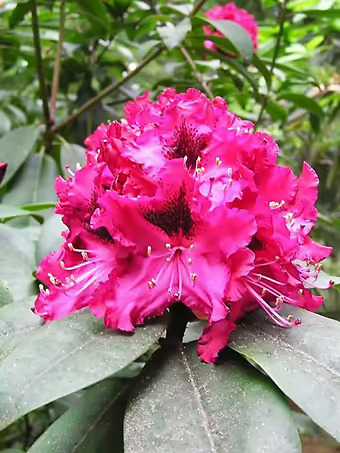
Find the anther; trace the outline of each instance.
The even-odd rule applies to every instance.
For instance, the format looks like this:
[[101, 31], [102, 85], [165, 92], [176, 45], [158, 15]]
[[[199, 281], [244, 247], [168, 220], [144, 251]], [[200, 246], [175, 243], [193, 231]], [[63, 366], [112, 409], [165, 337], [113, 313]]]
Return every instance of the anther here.
[[261, 295], [261, 297], [263, 297], [267, 294], [267, 290], [265, 289], [263, 289]]
[[80, 163], [78, 161], [76, 165], [76, 170], [78, 171], [82, 169], [80, 168], [82, 168]]
[[180, 296], [178, 292], [176, 292], [175, 294], [174, 292], [174, 297], [178, 299], [180, 299]]
[[304, 290], [302, 289], [303, 288], [299, 289], [298, 293], [300, 294], [298, 295], [303, 295], [304, 294]]
[[190, 256], [188, 259], [188, 263], [191, 265], [193, 260], [192, 259]]
[[88, 260], [88, 256], [87, 252], [81, 252], [81, 255], [84, 261], [87, 261]]
[[233, 172], [232, 168], [229, 167], [227, 170], [227, 173], [229, 177], [231, 177]]
[[291, 314], [287, 316], [287, 320], [288, 322], [292, 322], [293, 318], [293, 314], [292, 316]]
[[65, 268], [65, 264], [64, 261], [60, 261], [60, 263], [59, 263], [61, 268], [64, 269]]
[[69, 243], [67, 244], [70, 250], [70, 251], [74, 251], [74, 248], [72, 243]]
[[39, 289], [40, 293], [43, 293], [44, 291], [44, 286], [41, 284], [39, 284]]
[[50, 291], [47, 287], [45, 291], [48, 296], [50, 295]]
[[147, 248], [147, 255], [150, 256], [151, 256], [152, 252], [152, 247], [149, 245]]
[[103, 141], [104, 144], [107, 144], [108, 142], [107, 138], [106, 140], [105, 138]]
[[167, 249], [171, 249], [171, 244], [170, 243], [166, 243], [165, 245]]
[[166, 260], [167, 263], [170, 263], [171, 261], [171, 257], [167, 257]]
[[193, 251], [194, 251], [195, 246], [193, 245], [195, 244], [191, 244], [190, 246], [190, 250]]
[[184, 160], [184, 164], [186, 164], [188, 160], [188, 156], [186, 154], [183, 159]]
[[155, 287], [155, 285], [152, 280], [150, 281], [148, 281], [148, 285], [150, 289], [151, 289]]
[[216, 166], [219, 168], [222, 164], [222, 160], [218, 157], [216, 157]]
[[192, 281], [195, 282], [197, 278], [197, 274], [196, 273], [192, 273], [191, 276]]
[[275, 261], [278, 261], [276, 262], [280, 261], [280, 257], [279, 256], [275, 256]]

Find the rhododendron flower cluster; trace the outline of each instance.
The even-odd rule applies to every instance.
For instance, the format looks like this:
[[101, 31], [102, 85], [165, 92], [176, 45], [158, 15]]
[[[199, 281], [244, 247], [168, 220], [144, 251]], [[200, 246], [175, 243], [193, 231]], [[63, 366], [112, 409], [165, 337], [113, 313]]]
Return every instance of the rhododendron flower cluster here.
[[[205, 16], [209, 19], [216, 21], [226, 20], [231, 21], [236, 23], [246, 30], [249, 34], [252, 40], [254, 47], [254, 51], [257, 52], [258, 48], [258, 26], [254, 16], [249, 13], [245, 10], [237, 7], [234, 2], [225, 4], [224, 6], [217, 6], [206, 12]], [[223, 37], [222, 33], [214, 29], [209, 26], [205, 26], [204, 29], [205, 34], [209, 36]], [[205, 47], [209, 50], [216, 52], [218, 49], [215, 43], [211, 41], [205, 41]]]
[[45, 258], [36, 274], [42, 283], [34, 311], [46, 320], [57, 320], [86, 306], [110, 328], [130, 333], [149, 318], [161, 316], [173, 304], [180, 302], [186, 305], [198, 319], [208, 321], [198, 345], [198, 353], [204, 361], [211, 362], [215, 360], [239, 321], [248, 312], [262, 308], [277, 325], [284, 327], [296, 326], [301, 321], [279, 314], [284, 303], [314, 311], [322, 304], [322, 298], [314, 295], [309, 289], [317, 285], [322, 260], [330, 255], [332, 249], [314, 242], [308, 235], [318, 219], [316, 209], [318, 176], [306, 162], [298, 179], [290, 168], [277, 165], [279, 148], [270, 135], [253, 131], [253, 124], [228, 111], [227, 103], [220, 96], [211, 101], [195, 88], [178, 95], [174, 89], [167, 89], [154, 103], [146, 95], [126, 104], [124, 120], [100, 126], [87, 140], [87, 164], [71, 173], [69, 179], [58, 178], [56, 186], [59, 198], [57, 209], [68, 229], [64, 234], [65, 242], [61, 249]]

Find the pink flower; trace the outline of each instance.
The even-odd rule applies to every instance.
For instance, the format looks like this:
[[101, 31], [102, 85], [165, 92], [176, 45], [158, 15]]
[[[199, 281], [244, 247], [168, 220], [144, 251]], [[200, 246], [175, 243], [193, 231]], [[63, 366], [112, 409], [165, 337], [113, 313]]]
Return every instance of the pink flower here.
[[205, 362], [215, 361], [221, 349], [226, 346], [239, 321], [249, 312], [261, 307], [275, 323], [282, 327], [298, 326], [301, 321], [280, 315], [284, 303], [314, 311], [322, 304], [322, 298], [314, 296], [309, 289], [331, 287], [332, 283], [321, 271], [321, 263], [333, 250], [317, 243], [308, 236], [317, 219], [316, 207], [318, 178], [309, 165], [305, 163], [299, 179], [290, 169], [277, 165], [279, 148], [269, 135], [252, 131], [252, 124], [242, 120], [228, 110], [226, 103], [220, 97], [211, 102], [200, 91], [192, 89], [180, 94], [169, 88], [154, 103], [147, 95], [127, 104], [123, 122], [102, 125], [87, 140], [87, 163], [67, 180], [57, 178], [58, 202], [57, 209], [69, 231], [64, 233], [65, 243], [61, 250], [47, 257], [38, 268], [37, 277], [43, 283], [34, 311], [48, 321], [57, 320], [86, 306], [110, 328], [130, 332], [150, 318], [160, 316], [176, 302], [186, 304], [196, 317], [207, 321], [207, 326], [198, 345], [198, 352]]
[[[214, 21], [219, 21], [226, 20], [234, 22], [239, 25], [246, 30], [249, 34], [252, 40], [254, 47], [254, 51], [257, 52], [258, 48], [258, 27], [257, 23], [252, 15], [245, 10], [237, 7], [234, 2], [225, 4], [224, 6], [217, 6], [205, 13], [206, 17]], [[223, 34], [221, 32], [214, 30], [209, 26], [205, 26], [204, 29], [205, 34], [209, 36], [223, 37]], [[205, 47], [210, 50], [215, 52], [219, 51], [215, 43], [211, 41], [205, 41]]]

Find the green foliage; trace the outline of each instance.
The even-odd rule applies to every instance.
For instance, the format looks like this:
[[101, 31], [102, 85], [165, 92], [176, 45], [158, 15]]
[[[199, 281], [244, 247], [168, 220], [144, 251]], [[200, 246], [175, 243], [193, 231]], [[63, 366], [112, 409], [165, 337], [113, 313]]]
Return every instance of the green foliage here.
[[[202, 13], [218, 4], [212, 0], [201, 3], [202, 9], [193, 15], [193, 1], [68, 0], [0, 0], [0, 162], [9, 162], [0, 190], [0, 425], [0, 453], [44, 452], [194, 452], [201, 451], [247, 453], [279, 451], [293, 453], [301, 451], [297, 430], [307, 435], [301, 425], [310, 426], [320, 435], [311, 420], [340, 442], [339, 323], [322, 316], [290, 309], [304, 321], [301, 327], [289, 331], [274, 327], [259, 315], [253, 315], [239, 328], [219, 366], [201, 364], [195, 353], [196, 343], [170, 350], [165, 347], [155, 353], [166, 326], [166, 319], [139, 329], [130, 337], [109, 332], [86, 311], [47, 326], [30, 311], [38, 290], [35, 274], [38, 263], [49, 253], [58, 249], [65, 226], [55, 212], [55, 178], [59, 175], [67, 177], [66, 166], [72, 171], [85, 162], [84, 139], [103, 121], [121, 119], [125, 102], [149, 90], [152, 98], [169, 85], [181, 91], [193, 87], [226, 99], [231, 111], [256, 123], [257, 128], [273, 134], [281, 147], [281, 162], [299, 172], [304, 160], [312, 163], [320, 176], [320, 221], [314, 237], [337, 248], [326, 269], [332, 274], [339, 274], [340, 190], [340, 155], [339, 0], [238, 1], [238, 6], [248, 9], [259, 20], [259, 50], [255, 55], [250, 37], [242, 28], [230, 21], [210, 21]], [[326, 297], [322, 313], [340, 320], [340, 293], [335, 291]], [[223, 37], [208, 37], [219, 48], [217, 53], [204, 48], [204, 24], [219, 29]], [[61, 75], [56, 97], [56, 115], [51, 114], [52, 85], [58, 68]], [[292, 401], [309, 416], [301, 424], [300, 414], [292, 416]], [[189, 325], [186, 334], [187, 341], [197, 340], [197, 326]], [[126, 397], [130, 397], [125, 422], [125, 441], [123, 446], [123, 420]], [[32, 13], [36, 7], [38, 23], [32, 26]], [[40, 36], [41, 65], [37, 45], [37, 30]], [[43, 103], [48, 111], [48, 119], [43, 113]], [[41, 79], [45, 80], [46, 90], [41, 89]]]

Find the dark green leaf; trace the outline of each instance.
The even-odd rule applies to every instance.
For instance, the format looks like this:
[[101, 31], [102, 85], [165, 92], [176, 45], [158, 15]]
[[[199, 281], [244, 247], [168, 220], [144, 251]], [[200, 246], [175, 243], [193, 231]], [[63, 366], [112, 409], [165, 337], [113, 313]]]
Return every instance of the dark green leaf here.
[[35, 270], [36, 266], [34, 258], [34, 250], [33, 243], [24, 237], [19, 230], [10, 227], [6, 225], [0, 225], [0, 272], [1, 280], [6, 280], [15, 300], [19, 300], [26, 297], [30, 292], [31, 286], [33, 281], [32, 272]]
[[13, 217], [23, 216], [30, 215], [30, 213], [14, 206], [7, 205], [3, 204], [0, 204], [0, 219], [12, 218]]
[[127, 387], [121, 380], [113, 379], [108, 379], [87, 390], [80, 400], [68, 410], [38, 439], [28, 451], [28, 453], [91, 453], [97, 452], [104, 453], [123, 453], [122, 428], [124, 401], [122, 397]]
[[19, 168], [27, 158], [31, 152], [38, 138], [38, 131], [36, 127], [32, 126], [25, 126], [11, 131], [4, 135], [0, 140], [0, 162], [8, 162], [8, 167], [3, 182], [4, 185], [11, 179]]
[[23, 204], [20, 208], [23, 210], [28, 211], [31, 213], [33, 213], [43, 211], [47, 209], [55, 209], [56, 205], [56, 203], [52, 203], [38, 202], [39, 203], [35, 203], [24, 205]]
[[166, 326], [161, 322], [143, 327], [137, 328], [135, 334], [128, 335], [109, 330], [102, 322], [85, 310], [60, 321], [54, 322], [29, 332], [18, 348], [11, 351], [2, 361], [0, 373], [1, 390], [0, 397], [0, 428], [5, 427], [21, 416], [43, 405], [104, 379], [127, 366], [131, 362], [148, 350], [152, 344], [158, 340]]
[[18, 3], [14, 9], [13, 10], [9, 18], [9, 24], [10, 28], [14, 28], [15, 27], [21, 22], [22, 22], [25, 17], [26, 14], [31, 11], [32, 6], [32, 2], [33, 1], [29, 0], [27, 1], [22, 3]]
[[286, 401], [283, 396], [271, 382], [245, 362], [231, 354], [223, 364], [209, 365], [202, 363], [197, 355], [196, 344], [190, 344], [175, 354], [161, 358], [157, 355], [153, 360], [153, 367], [143, 374], [143, 378], [136, 394], [129, 403], [125, 419], [124, 440], [126, 453], [171, 453], [175, 452], [188, 453], [238, 453], [271, 453], [277, 450], [278, 442], [280, 453], [293, 453], [301, 451], [299, 437]]
[[340, 9], [330, 8], [328, 9], [321, 10], [315, 9], [305, 10], [301, 11], [302, 13], [312, 17], [323, 18], [336, 19], [340, 18]]
[[95, 30], [102, 34], [103, 30], [108, 32], [110, 28], [109, 16], [107, 13], [107, 11], [103, 1], [98, 0], [77, 0], [80, 6], [86, 14], [94, 29]]
[[291, 399], [320, 426], [332, 435], [335, 439], [340, 440], [340, 426], [338, 421], [340, 417], [340, 323], [336, 321], [293, 307], [287, 307], [285, 314], [291, 313], [302, 320], [302, 326], [289, 329], [280, 328], [264, 320], [262, 313], [257, 313], [251, 316], [248, 322], [241, 326], [233, 335], [230, 347], [249, 358], [260, 366], [286, 395]]
[[273, 101], [269, 101], [266, 106], [265, 109], [274, 119], [285, 122], [288, 116], [288, 110], [277, 103]]
[[284, 99], [293, 103], [299, 107], [303, 108], [312, 113], [319, 116], [323, 116], [323, 111], [318, 102], [313, 99], [302, 94], [292, 93], [284, 93], [280, 94], [279, 99]]

